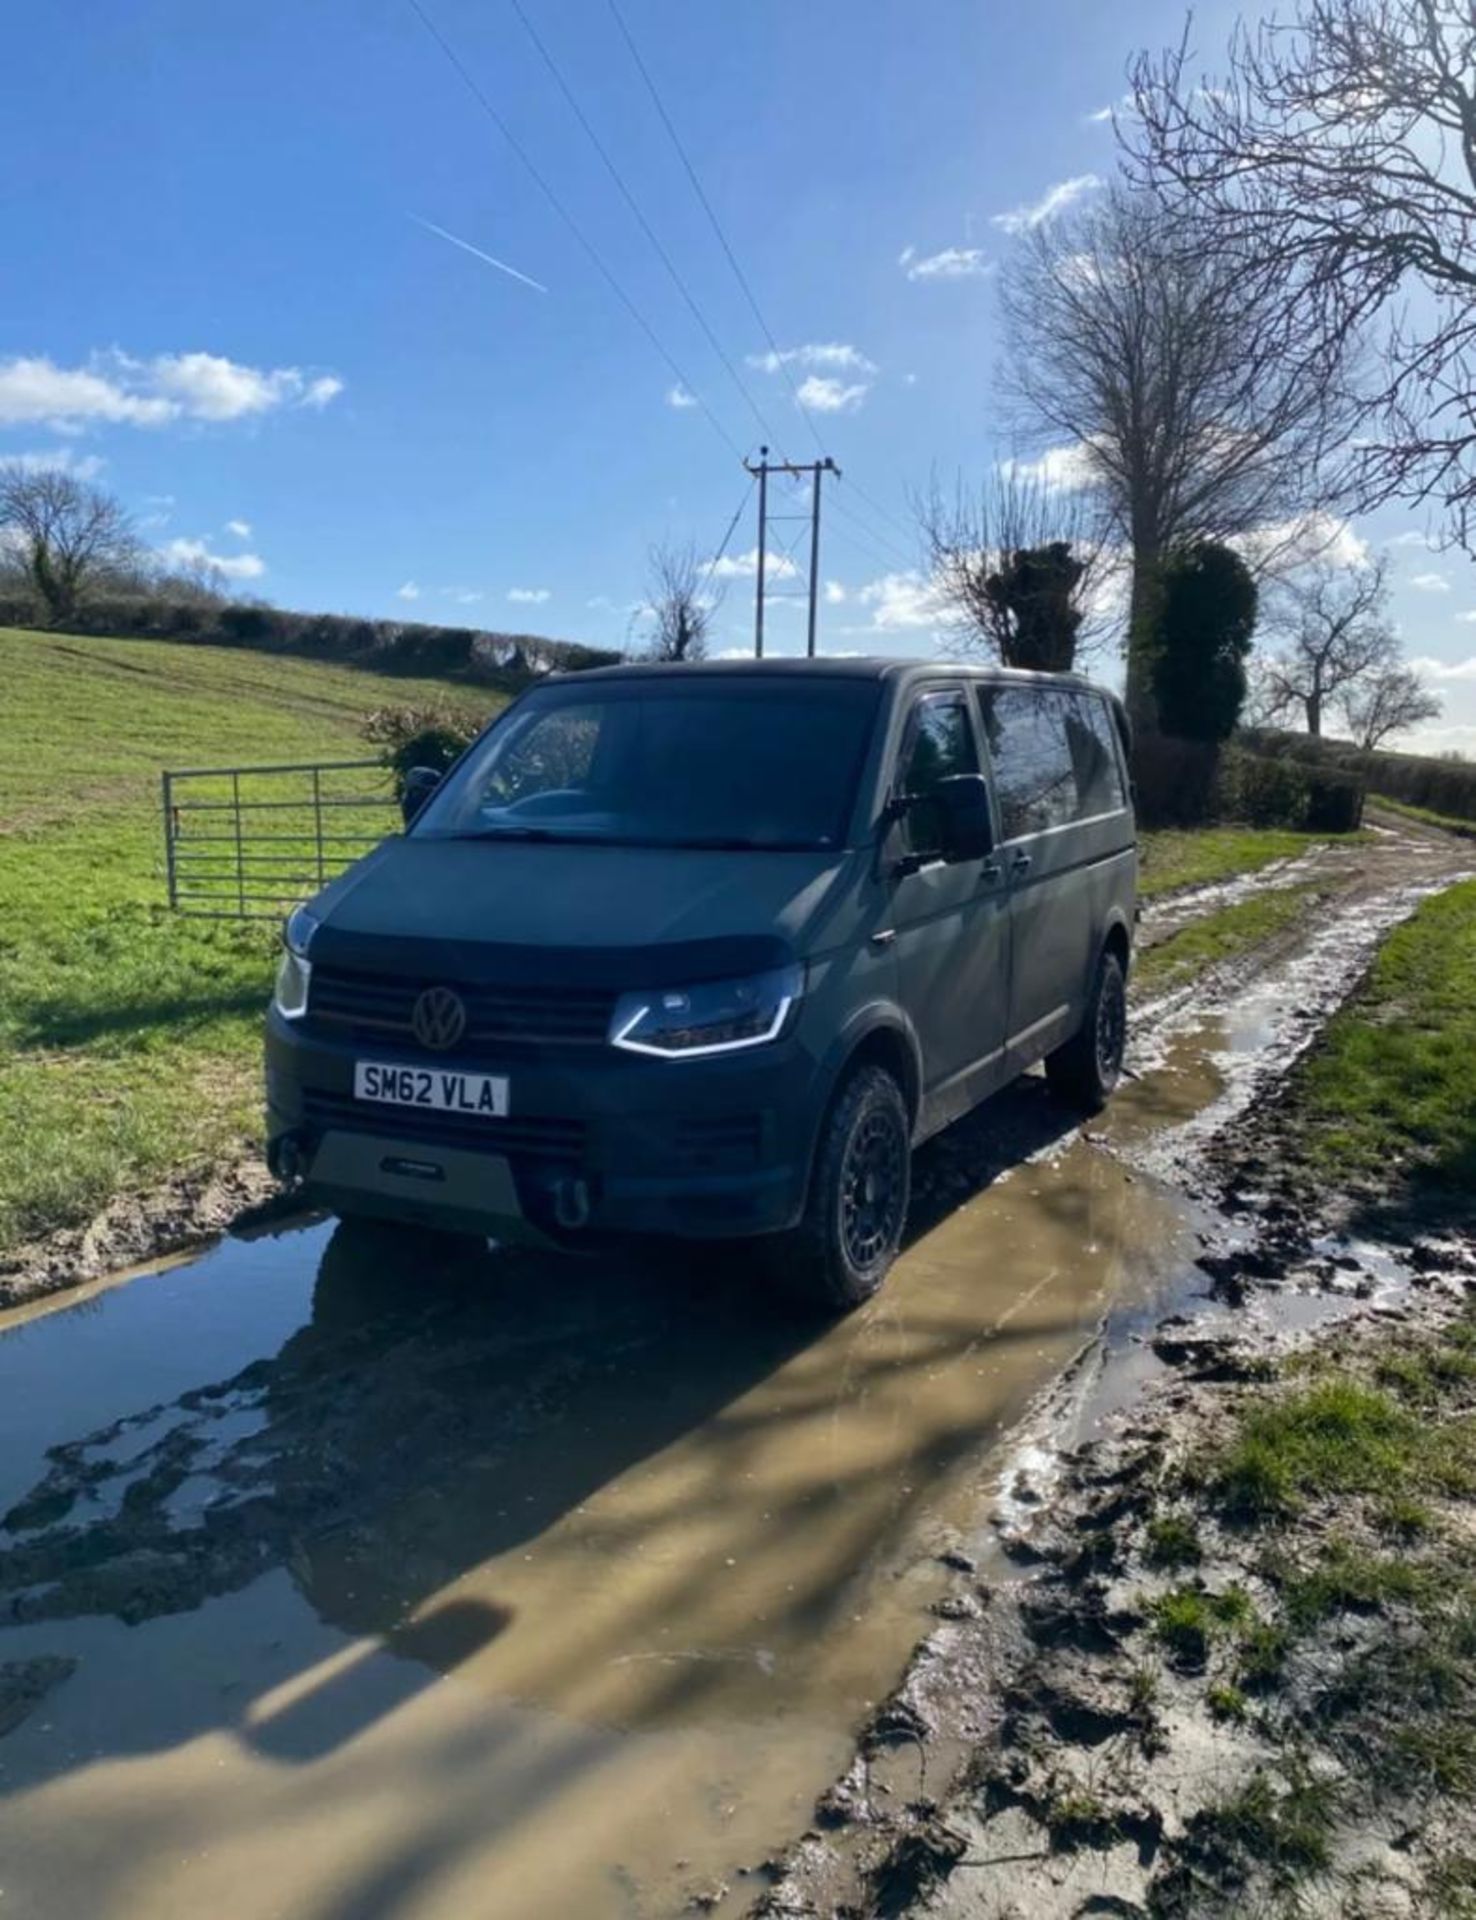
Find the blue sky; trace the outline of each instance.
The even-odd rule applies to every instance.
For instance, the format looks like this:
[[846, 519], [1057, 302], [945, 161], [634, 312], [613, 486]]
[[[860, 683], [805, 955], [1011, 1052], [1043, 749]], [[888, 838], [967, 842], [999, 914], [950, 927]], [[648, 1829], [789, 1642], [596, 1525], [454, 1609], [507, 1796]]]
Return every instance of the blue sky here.
[[[428, 12], [682, 370], [684, 391], [404, 0], [128, 0], [60, 0], [7, 35], [7, 157], [0, 192], [9, 295], [0, 311], [0, 456], [64, 454], [119, 492], [157, 546], [215, 557], [241, 585], [287, 605], [460, 622], [623, 644], [653, 541], [675, 536], [712, 553], [747, 485], [737, 459], [763, 435], [561, 95], [509, 0], [422, 0]], [[1129, 52], [1177, 37], [1181, 6], [1044, 0], [1029, 9], [944, 0], [904, 8], [893, 0], [620, 0], [623, 11], [788, 365], [756, 365], [769, 351], [656, 117], [605, 0], [523, 0], [530, 18], [784, 450], [809, 459], [818, 439], [844, 469], [825, 528], [822, 645], [880, 651], [932, 650], [906, 501], [931, 473], [977, 472], [1007, 449], [997, 392], [993, 274], [1011, 246], [1008, 214], [1043, 218], [1053, 190], [1112, 170], [1112, 128], [1091, 117], [1120, 95]], [[1466, 558], [1413, 545], [1423, 521], [1386, 513], [1356, 530], [1371, 545], [1395, 538], [1396, 610], [1410, 653], [1433, 662], [1448, 710], [1434, 743], [1476, 747], [1476, 583]], [[718, 645], [741, 645], [751, 630], [751, 581], [730, 580]], [[539, 282], [541, 293], [428, 231], [441, 227]], [[777, 650], [800, 640], [800, 611], [779, 601], [769, 619]], [[1220, 45], [1232, 8], [1199, 8], [1198, 43]], [[741, 557], [755, 544], [750, 513], [732, 543]]]

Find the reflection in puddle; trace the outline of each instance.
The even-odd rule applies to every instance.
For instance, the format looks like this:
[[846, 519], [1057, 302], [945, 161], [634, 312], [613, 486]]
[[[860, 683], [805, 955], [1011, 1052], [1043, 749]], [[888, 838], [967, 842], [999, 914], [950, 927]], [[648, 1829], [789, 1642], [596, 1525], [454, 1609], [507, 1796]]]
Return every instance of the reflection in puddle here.
[[[677, 1912], [693, 1889], [731, 1883], [719, 1911], [740, 1912], [762, 1881], [739, 1875], [808, 1823], [815, 1796], [846, 1763], [853, 1727], [895, 1681], [947, 1577], [933, 1556], [978, 1510], [994, 1441], [1096, 1326], [1107, 1303], [1148, 1297], [1188, 1261], [1182, 1217], [1151, 1183], [1079, 1139], [1049, 1158], [1028, 1160], [920, 1234], [877, 1302], [829, 1328], [786, 1322], [740, 1263], [679, 1258], [563, 1263], [482, 1254], [433, 1272], [416, 1246], [311, 1230], [252, 1247], [229, 1244], [199, 1263], [189, 1309], [222, 1321], [200, 1343], [219, 1376], [154, 1360], [151, 1403], [102, 1378], [66, 1433], [44, 1416], [16, 1436], [24, 1496], [0, 1542], [0, 1599], [22, 1624], [0, 1634], [0, 1659], [77, 1652], [80, 1671], [0, 1746], [0, 1847], [17, 1912], [165, 1920], [177, 1915], [651, 1915]], [[38, 1410], [71, 1352], [63, 1312], [25, 1327], [27, 1388]], [[124, 1355], [153, 1315], [150, 1280], [100, 1296], [89, 1310]], [[293, 1297], [302, 1320], [273, 1353], [270, 1330]], [[271, 1272], [258, 1325], [250, 1292]], [[1, 1401], [11, 1341], [0, 1340]], [[43, 1473], [37, 1443], [58, 1446]]]

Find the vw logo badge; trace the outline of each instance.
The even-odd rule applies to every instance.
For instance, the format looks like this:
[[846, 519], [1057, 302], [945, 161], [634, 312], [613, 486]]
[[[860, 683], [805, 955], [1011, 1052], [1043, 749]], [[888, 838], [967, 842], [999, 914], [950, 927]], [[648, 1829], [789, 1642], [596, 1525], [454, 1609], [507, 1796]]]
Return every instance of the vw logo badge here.
[[464, 1035], [467, 1024], [466, 1008], [461, 998], [451, 989], [441, 986], [433, 986], [420, 993], [413, 1008], [411, 1023], [415, 1037], [426, 1048], [437, 1051], [446, 1051], [455, 1046]]

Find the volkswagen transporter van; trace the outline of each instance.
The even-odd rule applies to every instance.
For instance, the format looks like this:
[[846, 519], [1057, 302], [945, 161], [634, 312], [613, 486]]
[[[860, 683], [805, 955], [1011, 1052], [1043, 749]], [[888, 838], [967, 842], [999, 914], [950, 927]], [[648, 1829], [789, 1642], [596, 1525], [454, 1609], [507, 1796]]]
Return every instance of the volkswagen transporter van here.
[[628, 666], [549, 678], [508, 706], [442, 779], [417, 769], [406, 785], [407, 826], [290, 917], [266, 1041], [269, 1156], [274, 1170], [336, 1213], [556, 1244], [614, 1234], [760, 1238], [789, 1284], [836, 1308], [859, 1303], [880, 1285], [904, 1233], [912, 1149], [1038, 1061], [1062, 1097], [1093, 1109], [1112, 1091], [1122, 1064], [1137, 862], [1123, 718], [1113, 697], [1080, 678], [893, 661], [831, 660]]

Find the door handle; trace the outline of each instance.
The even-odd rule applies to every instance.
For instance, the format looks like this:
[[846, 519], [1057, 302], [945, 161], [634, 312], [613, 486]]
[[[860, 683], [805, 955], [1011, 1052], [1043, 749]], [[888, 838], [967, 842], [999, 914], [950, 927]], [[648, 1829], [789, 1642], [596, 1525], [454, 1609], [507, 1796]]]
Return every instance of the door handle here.
[[1027, 852], [1018, 851], [1011, 857], [1011, 872], [1017, 875], [1022, 875], [1028, 871], [1032, 863], [1032, 858]]
[[991, 884], [1001, 879], [1002, 875], [1002, 870], [998, 861], [992, 859], [985, 862], [980, 871], [981, 880]]

